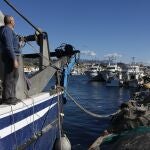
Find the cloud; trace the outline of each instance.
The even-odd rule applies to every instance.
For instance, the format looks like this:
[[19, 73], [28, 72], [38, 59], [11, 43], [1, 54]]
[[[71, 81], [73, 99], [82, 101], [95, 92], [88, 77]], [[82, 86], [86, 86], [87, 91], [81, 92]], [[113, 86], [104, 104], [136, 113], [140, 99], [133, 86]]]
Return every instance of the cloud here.
[[96, 53], [93, 51], [91, 51], [87, 50], [89, 51], [81, 51], [80, 53], [87, 56], [96, 56]]
[[112, 54], [108, 54], [104, 55], [104, 57], [111, 58], [121, 58], [123, 56], [121, 54], [115, 53], [110, 53]]

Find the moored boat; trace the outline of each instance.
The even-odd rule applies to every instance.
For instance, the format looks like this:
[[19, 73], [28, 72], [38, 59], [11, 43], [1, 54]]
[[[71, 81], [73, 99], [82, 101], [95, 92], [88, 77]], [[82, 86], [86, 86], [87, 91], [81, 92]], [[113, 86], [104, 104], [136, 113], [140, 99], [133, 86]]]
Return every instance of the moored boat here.
[[[58, 149], [58, 147], [63, 147], [64, 136], [62, 128], [63, 118], [63, 105], [65, 100], [65, 95], [64, 90], [67, 85], [67, 78], [76, 62], [78, 50], [75, 50], [73, 46], [69, 44], [63, 44], [59, 47], [55, 49], [55, 52], [50, 52], [49, 47], [48, 41], [48, 37], [47, 33], [40, 30], [33, 25], [26, 18], [25, 20], [36, 30], [35, 34], [22, 37], [26, 43], [32, 41], [36, 41], [40, 48], [39, 52], [35, 54], [20, 54], [17, 56], [20, 64], [19, 69], [19, 78], [17, 84], [16, 91], [16, 95], [21, 101], [15, 105], [6, 105], [5, 103], [1, 98], [0, 113], [0, 150], [26, 149], [28, 150], [32, 149], [41, 150], [47, 150]], [[23, 57], [32, 59], [37, 58], [39, 61], [39, 70], [28, 78], [24, 75], [23, 64]], [[14, 8], [8, 1], [4, 1], [9, 5], [21, 16], [24, 16], [14, 9]], [[1, 66], [0, 79], [3, 82], [3, 70]], [[54, 82], [46, 88], [47, 84], [52, 80], [54, 80]], [[3, 25], [3, 16], [1, 12], [0, 20]], [[57, 58], [58, 60], [52, 61], [51, 57]], [[2, 60], [0, 58], [0, 65], [3, 66]], [[0, 53], [2, 48], [0, 46]], [[68, 141], [66, 138], [66, 142]]]

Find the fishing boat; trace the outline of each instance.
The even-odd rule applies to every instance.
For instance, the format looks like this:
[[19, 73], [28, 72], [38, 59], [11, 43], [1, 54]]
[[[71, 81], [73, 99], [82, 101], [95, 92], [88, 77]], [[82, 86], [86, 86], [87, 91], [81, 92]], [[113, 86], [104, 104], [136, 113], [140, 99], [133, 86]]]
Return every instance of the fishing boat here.
[[86, 71], [87, 76], [88, 76], [91, 81], [101, 81], [101, 77], [99, 76], [99, 72], [102, 71], [102, 67], [98, 64], [93, 64], [89, 67], [88, 71]]
[[99, 72], [99, 73], [105, 82], [106, 81], [110, 78], [110, 77], [118, 75], [117, 76], [120, 78], [118, 79], [122, 79], [122, 68], [116, 64], [111, 64], [109, 63], [106, 68], [106, 69]]
[[134, 87], [135, 88], [139, 86], [142, 82], [143, 80], [142, 79], [145, 75], [143, 69], [138, 65], [133, 64], [129, 66], [127, 72], [127, 82], [129, 87]]
[[[8, 105], [3, 102], [0, 106], [0, 150], [29, 150], [33, 149], [38, 150], [46, 150], [59, 149], [63, 150], [71, 149], [70, 143], [64, 134], [62, 129], [63, 119], [63, 105], [66, 99], [65, 94], [65, 90], [67, 86], [67, 78], [70, 73], [76, 62], [79, 51], [75, 49], [72, 45], [68, 44], [63, 44], [57, 48], [52, 52], [49, 50], [48, 37], [47, 33], [40, 30], [36, 27], [11, 4], [7, 0], [3, 0], [27, 22], [34, 28], [36, 32], [32, 35], [28, 35], [23, 37], [25, 42], [30, 45], [31, 41], [35, 41], [39, 45], [40, 51], [36, 53], [28, 54], [18, 54], [19, 65], [19, 78], [17, 83], [16, 92], [16, 96], [22, 101], [14, 105]], [[38, 59], [39, 69], [36, 73], [33, 74], [29, 77], [25, 76], [24, 69], [23, 58]], [[1, 69], [0, 73], [0, 77], [1, 83], [3, 80], [3, 63], [0, 57], [0, 65]], [[3, 23], [3, 13], [0, 13], [0, 25], [4, 24]], [[62, 147], [64, 142], [68, 144], [68, 147], [64, 148]], [[51, 60], [54, 56], [55, 61]], [[0, 51], [1, 53], [1, 46]]]
[[106, 82], [106, 86], [113, 87], [119, 87], [123, 86], [123, 81], [120, 79], [119, 78], [117, 75], [112, 75], [114, 76], [110, 76]]

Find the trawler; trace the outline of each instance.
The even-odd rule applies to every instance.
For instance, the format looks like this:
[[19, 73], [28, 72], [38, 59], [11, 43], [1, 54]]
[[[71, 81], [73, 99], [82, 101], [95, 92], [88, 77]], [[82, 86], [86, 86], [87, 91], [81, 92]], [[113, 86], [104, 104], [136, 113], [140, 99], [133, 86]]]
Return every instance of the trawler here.
[[101, 81], [101, 76], [99, 76], [99, 72], [101, 72], [103, 70], [101, 66], [98, 64], [94, 64], [96, 63], [90, 65], [92, 66], [89, 66], [89, 70], [87, 71], [86, 72], [87, 76], [89, 77], [90, 81]]
[[[25, 21], [35, 29], [35, 34], [31, 35], [24, 36], [25, 42], [29, 44], [35, 41], [39, 47], [39, 52], [30, 54], [20, 54], [17, 56], [20, 64], [19, 69], [19, 78], [17, 83], [16, 92], [16, 96], [22, 101], [14, 105], [7, 105], [3, 103], [0, 106], [0, 150], [15, 150], [13, 149], [21, 150], [25, 149], [28, 150], [33, 149], [38, 150], [67, 149], [71, 149], [71, 146], [67, 146], [70, 148], [63, 148], [63, 144], [65, 136], [62, 129], [63, 117], [63, 104], [66, 99], [65, 94], [65, 90], [67, 86], [67, 78], [70, 73], [76, 62], [79, 51], [75, 49], [72, 45], [68, 44], [63, 44], [57, 48], [56, 48], [54, 52], [50, 52], [49, 48], [48, 37], [47, 33], [40, 30], [36, 27], [25, 17], [11, 4], [6, 0], [3, 1], [20, 15]], [[28, 58], [35, 59], [35, 58], [39, 60], [38, 64], [39, 70], [37, 71], [29, 77], [25, 76], [24, 69], [23, 58]], [[3, 80], [3, 63], [0, 57], [0, 84]], [[0, 12], [0, 25], [3, 25], [3, 14], [4, 13]], [[47, 86], [52, 79], [53, 81], [51, 85]], [[52, 57], [55, 57], [55, 61], [52, 60]], [[66, 137], [66, 142], [70, 143], [69, 142]], [[1, 46], [0, 48], [0, 54], [1, 52]], [[46, 88], [46, 86], [49, 87], [51, 88]]]

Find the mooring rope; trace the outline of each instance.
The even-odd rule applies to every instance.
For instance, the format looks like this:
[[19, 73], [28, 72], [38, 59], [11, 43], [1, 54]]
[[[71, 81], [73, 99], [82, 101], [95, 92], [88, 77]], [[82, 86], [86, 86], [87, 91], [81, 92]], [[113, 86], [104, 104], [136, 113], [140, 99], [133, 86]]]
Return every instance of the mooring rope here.
[[[89, 115], [93, 117], [100, 118], [106, 118], [111, 117], [119, 113], [120, 111], [120, 110], [114, 113], [113, 113], [106, 115], [102, 115], [94, 113], [86, 109], [77, 102], [70, 94], [70, 93], [63, 88], [64, 90], [64, 91], [71, 100], [83, 111]], [[61, 88], [62, 88], [62, 87], [61, 86]]]

